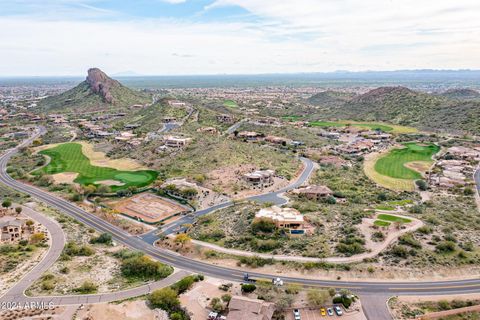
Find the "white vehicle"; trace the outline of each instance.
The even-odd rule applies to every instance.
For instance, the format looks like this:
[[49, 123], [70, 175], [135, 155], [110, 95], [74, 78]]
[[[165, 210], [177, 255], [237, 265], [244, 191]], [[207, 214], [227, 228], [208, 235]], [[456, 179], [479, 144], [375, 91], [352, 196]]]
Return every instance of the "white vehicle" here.
[[294, 317], [295, 320], [301, 320], [300, 313], [298, 309], [294, 309], [293, 311]]
[[282, 278], [276, 277], [278, 278], [274, 278], [273, 277], [272, 282], [275, 286], [283, 286], [284, 282], [283, 284], [283, 280], [280, 279]]
[[333, 316], [334, 314], [333, 310], [331, 309], [333, 308], [328, 308], [327, 311], [328, 316]]
[[339, 306], [335, 306], [334, 308], [336, 313], [338, 316], [342, 316], [343, 314], [343, 313], [340, 307]]

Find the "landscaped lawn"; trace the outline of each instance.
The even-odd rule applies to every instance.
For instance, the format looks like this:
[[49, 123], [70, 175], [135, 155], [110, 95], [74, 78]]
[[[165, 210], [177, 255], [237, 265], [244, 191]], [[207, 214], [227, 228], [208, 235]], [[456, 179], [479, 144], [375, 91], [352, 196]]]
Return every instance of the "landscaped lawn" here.
[[413, 204], [413, 200], [409, 199], [404, 199], [406, 200], [399, 200], [391, 201], [387, 202], [388, 205], [393, 206], [403, 206], [409, 204]]
[[373, 130], [381, 130], [386, 132], [391, 131], [393, 131], [393, 128], [389, 126], [377, 123], [357, 123], [353, 122], [353, 123], [346, 122], [340, 121], [342, 122], [324, 121], [314, 121], [309, 123], [315, 127], [345, 127], [348, 125], [350, 125], [354, 127], [360, 127], [367, 128]]
[[398, 133], [412, 133], [418, 131], [414, 128], [402, 126], [386, 124], [373, 122], [359, 122], [344, 120], [340, 121], [314, 121], [309, 123], [313, 126], [326, 127], [344, 127], [348, 125], [358, 127], [362, 127], [367, 128], [371, 130], [381, 130], [385, 132]]
[[409, 179], [414, 180], [421, 179], [422, 175], [418, 172], [405, 166], [406, 164], [414, 162], [423, 162], [432, 163], [432, 156], [437, 153], [441, 148], [436, 145], [432, 144], [424, 146], [419, 145], [415, 143], [406, 143], [404, 148], [391, 150], [388, 154], [378, 159], [375, 164], [374, 168], [379, 174], [394, 178], [403, 179]]
[[393, 222], [410, 223], [412, 220], [405, 218], [387, 214], [379, 214], [377, 217], [377, 219], [384, 221]]
[[313, 126], [328, 127], [344, 127], [348, 125], [367, 128], [373, 130], [381, 130], [385, 132], [389, 132], [394, 130], [394, 128], [390, 126], [382, 124], [376, 123], [367, 123], [353, 122], [351, 123], [347, 121], [332, 122], [328, 121], [315, 121], [309, 123]]
[[375, 226], [384, 227], [388, 227], [392, 224], [389, 222], [380, 220], [376, 220], [375, 222], [374, 220], [374, 224]]
[[52, 159], [48, 165], [36, 171], [37, 174], [41, 172], [48, 174], [53, 174], [67, 172], [74, 172], [79, 174], [74, 182], [84, 185], [92, 184], [99, 185], [99, 181], [110, 180], [116, 180], [124, 184], [121, 186], [111, 186], [112, 190], [117, 190], [127, 188], [131, 186], [140, 187], [146, 186], [155, 180], [158, 174], [156, 171], [149, 170], [129, 171], [123, 171], [107, 167], [103, 167], [91, 165], [90, 160], [82, 153], [82, 145], [77, 143], [65, 143], [52, 148], [41, 151], [40, 154], [49, 156]]
[[375, 207], [377, 208], [375, 209], [380, 210], [387, 211], [391, 211], [395, 210], [395, 206], [391, 205], [379, 205]]
[[224, 106], [232, 108], [234, 108], [238, 107], [238, 106], [236, 102], [232, 100], [225, 100], [224, 102]]

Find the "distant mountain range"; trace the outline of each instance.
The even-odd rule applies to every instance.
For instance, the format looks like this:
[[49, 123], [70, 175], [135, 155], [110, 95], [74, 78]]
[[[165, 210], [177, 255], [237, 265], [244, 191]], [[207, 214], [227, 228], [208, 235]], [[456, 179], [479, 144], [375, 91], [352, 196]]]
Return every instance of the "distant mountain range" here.
[[449, 90], [439, 95], [434, 95], [416, 91], [400, 86], [394, 87], [380, 87], [369, 91], [363, 94], [350, 96], [347, 94], [328, 91], [317, 94], [308, 99], [311, 104], [322, 107], [321, 117], [367, 121], [383, 121], [396, 124], [414, 126], [419, 128], [428, 129], [476, 133], [480, 132], [480, 95], [477, 91], [462, 89]]
[[111, 108], [123, 108], [128, 107], [134, 104], [145, 104], [151, 102], [150, 96], [145, 92], [133, 90], [124, 86], [119, 82], [109, 77], [98, 68], [90, 68], [86, 79], [75, 87], [58, 95], [49, 97], [41, 101], [39, 105], [41, 109], [52, 111], [61, 110], [80, 110], [84, 111], [99, 110]]

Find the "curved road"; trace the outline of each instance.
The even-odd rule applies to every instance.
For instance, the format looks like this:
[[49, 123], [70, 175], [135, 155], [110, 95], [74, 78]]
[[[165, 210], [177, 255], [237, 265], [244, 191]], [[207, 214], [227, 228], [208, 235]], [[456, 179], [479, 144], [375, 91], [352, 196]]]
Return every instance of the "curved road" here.
[[474, 174], [474, 179], [476, 184], [477, 192], [480, 196], [480, 165], [479, 165], [476, 170]]
[[[34, 197], [89, 226], [94, 228], [100, 232], [107, 232], [112, 234], [115, 240], [135, 249], [143, 252], [158, 260], [186, 271], [201, 273], [209, 276], [232, 281], [243, 281], [243, 272], [237, 269], [215, 265], [191, 259], [174, 252], [155, 247], [137, 237], [131, 236], [122, 230], [76, 206], [76, 205], [47, 192], [32, 186], [24, 184], [11, 178], [6, 172], [6, 168], [8, 161], [17, 150], [13, 148], [0, 157], [0, 182], [16, 190], [29, 194]], [[391, 319], [385, 303], [387, 298], [394, 295], [451, 295], [467, 293], [480, 293], [480, 279], [448, 281], [409, 282], [367, 281], [339, 281], [310, 278], [282, 277], [285, 282], [296, 283], [316, 287], [324, 287], [347, 288], [353, 290], [361, 296], [363, 300], [364, 310], [368, 319]], [[80, 302], [70, 300], [71, 297], [37, 297], [34, 301], [47, 303], [56, 298], [60, 304], [75, 304]], [[23, 296], [4, 296], [1, 301], [13, 301], [21, 303], [27, 299]], [[250, 276], [268, 279], [278, 275], [263, 274], [250, 271]], [[101, 301], [101, 296], [86, 297], [86, 303]], [[21, 144], [25, 145], [32, 141], [34, 137]]]

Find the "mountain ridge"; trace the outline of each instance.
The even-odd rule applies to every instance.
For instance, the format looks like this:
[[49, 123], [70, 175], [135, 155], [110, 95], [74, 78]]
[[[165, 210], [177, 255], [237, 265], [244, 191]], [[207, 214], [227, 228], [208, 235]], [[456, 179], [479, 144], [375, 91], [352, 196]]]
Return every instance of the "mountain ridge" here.
[[39, 108], [49, 111], [60, 111], [64, 110], [71, 111], [71, 109], [86, 111], [110, 109], [113, 108], [125, 108], [135, 104], [146, 104], [152, 101], [150, 96], [144, 92], [131, 89], [123, 85], [118, 81], [111, 78], [98, 68], [89, 68], [85, 80], [73, 88], [60, 94], [43, 99], [39, 104]]

